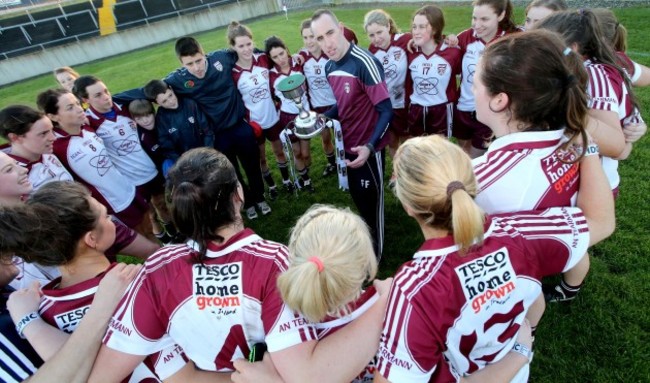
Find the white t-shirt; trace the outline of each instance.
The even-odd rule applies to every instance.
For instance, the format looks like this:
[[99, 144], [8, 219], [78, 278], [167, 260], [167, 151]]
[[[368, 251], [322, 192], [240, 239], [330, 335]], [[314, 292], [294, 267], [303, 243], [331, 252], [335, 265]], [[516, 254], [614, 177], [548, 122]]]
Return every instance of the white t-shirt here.
[[127, 111], [123, 110], [120, 105], [114, 104], [113, 110], [116, 114], [115, 119], [112, 120], [97, 112], [90, 107], [86, 112], [91, 127], [95, 129], [96, 133], [103, 141], [108, 154], [115, 166], [125, 178], [136, 186], [145, 184], [153, 179], [157, 174], [157, 170], [154, 163], [143, 149], [138, 136], [136, 123], [131, 118]]

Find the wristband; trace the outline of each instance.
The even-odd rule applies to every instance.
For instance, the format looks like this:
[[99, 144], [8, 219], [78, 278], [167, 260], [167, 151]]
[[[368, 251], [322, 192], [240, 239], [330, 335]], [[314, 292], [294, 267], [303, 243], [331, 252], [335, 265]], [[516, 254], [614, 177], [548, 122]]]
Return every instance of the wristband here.
[[532, 361], [531, 360], [532, 352], [527, 346], [517, 342], [516, 341], [511, 350], [511, 352], [515, 352], [527, 358], [528, 362]]
[[40, 318], [40, 315], [35, 311], [30, 313], [25, 316], [18, 322], [16, 326], [16, 330], [19, 336], [23, 339], [25, 339], [23, 332], [27, 325], [34, 321], [35, 320]]
[[590, 141], [587, 146], [584, 156], [599, 155], [599, 148], [598, 144], [592, 141]]
[[375, 153], [375, 148], [373, 144], [372, 143], [368, 143], [364, 146], [369, 149], [370, 153], [371, 154]]

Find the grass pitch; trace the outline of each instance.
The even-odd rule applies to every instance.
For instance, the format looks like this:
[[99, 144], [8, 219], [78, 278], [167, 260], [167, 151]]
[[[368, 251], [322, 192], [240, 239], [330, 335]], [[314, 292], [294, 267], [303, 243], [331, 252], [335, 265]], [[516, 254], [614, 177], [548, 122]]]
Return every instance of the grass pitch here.
[[[590, 251], [592, 258], [591, 272], [579, 297], [571, 305], [549, 305], [537, 333], [535, 358], [532, 364], [531, 382], [650, 382], [650, 349], [649, 345], [650, 311], [647, 306], [650, 299], [650, 203], [650, 139], [646, 136], [636, 146], [629, 159], [620, 163], [621, 184], [617, 207], [617, 230], [613, 236]], [[82, 74], [94, 74], [103, 80], [114, 93], [142, 85], [151, 79], [161, 78], [178, 66], [171, 41], [117, 57], [75, 67]], [[316, 188], [316, 194], [302, 194], [297, 197], [284, 195], [271, 204], [273, 213], [250, 223], [251, 227], [266, 238], [286, 243], [290, 226], [312, 203], [331, 203], [339, 205], [354, 206], [349, 195], [339, 191], [334, 178], [323, 179], [319, 176], [325, 164], [319, 140], [312, 141], [314, 162], [311, 172]], [[386, 188], [386, 241], [384, 258], [380, 267], [380, 278], [392, 275], [400, 264], [409, 259], [422, 241], [418, 227], [404, 212], [390, 191]], [[646, 22], [650, 17], [650, 8], [628, 8], [615, 11], [629, 32], [628, 51], [633, 60], [650, 66], [650, 25]], [[258, 46], [271, 34], [281, 36], [295, 53], [302, 45], [299, 28], [300, 21], [310, 16], [311, 11], [290, 12], [288, 21], [282, 16], [269, 17], [250, 23]], [[36, 93], [57, 85], [51, 75], [45, 75], [0, 89], [0, 107], [18, 103], [34, 105]], [[446, 33], [457, 33], [470, 26], [471, 12], [470, 7], [445, 7]], [[356, 31], [362, 46], [367, 47], [368, 41], [363, 32], [362, 17], [369, 8], [334, 9], [341, 21]], [[196, 35], [207, 51], [226, 47], [225, 28]], [[386, 7], [403, 30], [408, 30], [414, 7]], [[636, 89], [636, 94], [644, 110], [644, 119], [650, 122], [650, 89]], [[523, 21], [523, 11], [520, 7], [516, 12], [518, 21]]]

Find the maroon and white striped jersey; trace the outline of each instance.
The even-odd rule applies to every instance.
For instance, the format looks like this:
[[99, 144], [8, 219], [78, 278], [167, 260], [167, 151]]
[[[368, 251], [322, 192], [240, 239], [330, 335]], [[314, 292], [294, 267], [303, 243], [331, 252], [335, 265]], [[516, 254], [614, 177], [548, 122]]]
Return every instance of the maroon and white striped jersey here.
[[444, 43], [440, 43], [436, 48], [434, 52], [430, 55], [426, 55], [421, 52], [415, 52], [408, 55], [408, 67], [412, 85], [412, 91], [409, 97], [410, 103], [425, 106], [434, 106], [456, 101], [458, 97], [458, 91], [456, 78], [461, 72], [461, 63], [462, 55], [461, 50], [455, 47], [449, 47]]
[[[302, 74], [302, 67], [294, 63], [293, 62], [290, 72], [287, 74], [282, 73], [277, 66], [271, 69], [270, 73], [271, 85], [271, 89], [276, 98], [281, 101], [280, 110], [285, 113], [295, 115], [299, 114], [300, 111], [294, 101], [286, 98], [278, 88], [280, 82], [289, 76], [297, 74]], [[304, 93], [302, 97], [302, 105], [307, 110], [311, 110], [310, 105], [307, 97], [307, 93]]]
[[249, 113], [250, 120], [258, 123], [264, 129], [268, 129], [274, 126], [279, 120], [279, 113], [273, 100], [270, 86], [269, 63], [267, 56], [262, 53], [253, 55], [251, 68], [246, 69], [236, 65], [233, 67], [232, 72], [233, 79], [241, 95], [245, 106]]
[[412, 37], [411, 33], [399, 33], [391, 36], [390, 40], [390, 44], [386, 50], [380, 49], [371, 43], [368, 49], [381, 63], [384, 69], [385, 79], [393, 108], [398, 109], [405, 108], [406, 104], [406, 92], [405, 87], [408, 68], [408, 53], [407, 46]]
[[52, 154], [43, 154], [37, 161], [30, 161], [24, 158], [11, 153], [11, 146], [7, 145], [7, 147], [0, 149], [15, 160], [17, 164], [27, 169], [29, 181], [32, 185], [34, 192], [43, 185], [52, 181], [72, 181], [73, 177], [66, 169], [56, 156]]
[[[324, 338], [334, 333], [362, 315], [379, 300], [379, 295], [373, 286], [371, 286], [363, 292], [359, 298], [349, 304], [347, 308], [347, 314], [339, 317], [329, 316], [322, 321], [314, 324], [317, 334], [319, 340]], [[361, 383], [372, 382], [374, 378], [375, 366], [375, 360], [374, 357], [351, 383]]]
[[[445, 357], [454, 375], [463, 376], [474, 372], [490, 363], [498, 361], [510, 351], [528, 309], [541, 292], [540, 278], [572, 268], [588, 250], [589, 234], [586, 219], [578, 208], [553, 208], [543, 211], [488, 217], [483, 244], [460, 257], [452, 236], [427, 240], [411, 260], [399, 268], [392, 285], [377, 358], [377, 369], [381, 375], [394, 382], [428, 382], [438, 367], [445, 368]], [[523, 369], [513, 381], [524, 383], [527, 379], [528, 371]]]
[[589, 108], [598, 110], [611, 111], [617, 113], [622, 125], [629, 122], [636, 122], [635, 118], [640, 118], [639, 112], [634, 106], [628, 90], [622, 75], [616, 68], [610, 65], [601, 63], [597, 63], [590, 60], [585, 60], [584, 64], [589, 78], [587, 90]]
[[137, 125], [131, 118], [127, 110], [123, 109], [120, 105], [113, 103], [113, 110], [115, 113], [115, 118], [111, 119], [89, 107], [86, 112], [90, 126], [94, 129], [96, 133], [103, 141], [107, 152], [113, 163], [124, 177], [122, 177], [137, 186], [143, 185], [152, 180], [157, 174], [156, 166], [144, 150], [140, 142], [137, 131]]
[[[617, 113], [621, 124], [621, 128], [630, 123], [637, 123], [643, 121], [640, 112], [634, 105], [630, 96], [630, 92], [626, 85], [623, 77], [617, 69], [611, 65], [594, 62], [590, 60], [585, 60], [584, 63], [589, 78], [587, 90], [589, 108]], [[608, 157], [602, 157], [602, 164], [612, 189], [617, 188], [620, 182], [620, 177], [617, 170], [618, 166], [618, 161]]]
[[57, 138], [54, 142], [54, 153], [57, 157], [70, 172], [76, 180], [84, 184], [90, 191], [93, 197], [108, 208], [110, 213], [118, 213], [126, 209], [132, 202], [135, 196], [135, 185], [124, 177], [116, 167], [110, 157], [103, 141], [89, 127], [83, 126], [79, 135], [71, 135], [61, 129], [55, 128], [54, 133]]
[[[39, 313], [42, 319], [51, 325], [56, 327], [65, 332], [70, 333], [75, 331], [89, 310], [100, 281], [105, 275], [116, 264], [112, 264], [106, 271], [101, 273], [95, 277], [68, 287], [62, 288], [58, 287], [61, 281], [60, 277], [55, 279], [41, 289], [43, 294], [39, 309]], [[153, 369], [142, 363], [134, 371], [132, 375], [124, 381], [131, 383], [151, 383], [160, 382], [160, 379], [151, 371]], [[174, 372], [178, 371], [185, 363], [183, 363]]]
[[283, 302], [276, 285], [277, 276], [287, 268], [287, 250], [285, 246], [261, 239], [249, 229], [245, 229], [220, 245], [212, 243], [208, 246], [206, 258], [202, 264], [193, 262], [196, 251], [186, 245], [167, 246], [150, 256], [117, 309], [104, 340], [108, 347], [122, 352], [139, 355], [148, 355], [175, 344], [181, 346], [187, 356], [201, 369], [209, 371], [232, 371], [234, 359], [247, 357], [252, 345], [264, 341], [271, 353], [317, 338], [316, 332], [306, 319], [292, 312]]
[[314, 56], [305, 49], [298, 52], [303, 58], [302, 70], [306, 78], [310, 105], [315, 108], [320, 108], [334, 105], [336, 102], [332, 89], [327, 79], [325, 71], [325, 66], [329, 59], [323, 52], [318, 58]]
[[615, 53], [619, 64], [625, 71], [629, 78], [631, 83], [634, 84], [638, 81], [642, 73], [641, 66], [630, 58], [625, 52], [617, 51]]
[[498, 138], [492, 143], [485, 154], [472, 161], [479, 189], [475, 201], [488, 214], [494, 214], [543, 209], [552, 207], [575, 206], [579, 184], [579, 163], [566, 163], [559, 160], [556, 151], [566, 140], [563, 130], [536, 132], [521, 132], [509, 134]]
[[478, 61], [486, 47], [489, 43], [505, 35], [505, 31], [499, 29], [494, 37], [491, 41], [486, 43], [481, 39], [477, 37], [472, 28], [470, 28], [458, 34], [458, 44], [461, 49], [463, 55], [462, 60], [462, 77], [460, 87], [460, 95], [457, 106], [458, 110], [463, 111], [475, 111], [476, 109], [474, 96], [472, 90], [472, 86], [474, 79], [474, 75]]

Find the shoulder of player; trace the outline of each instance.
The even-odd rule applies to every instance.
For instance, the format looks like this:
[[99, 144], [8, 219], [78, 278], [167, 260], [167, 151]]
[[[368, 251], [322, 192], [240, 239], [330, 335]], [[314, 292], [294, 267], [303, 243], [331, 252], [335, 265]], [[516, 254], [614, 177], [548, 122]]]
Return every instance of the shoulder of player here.
[[497, 214], [487, 217], [490, 221], [489, 227], [486, 237], [492, 236], [523, 237], [529, 237], [537, 239], [541, 233], [547, 238], [551, 239], [556, 236], [566, 234], [566, 229], [569, 225], [580, 231], [587, 229], [587, 223], [581, 210], [576, 207], [553, 207], [544, 210]]
[[445, 256], [430, 256], [426, 255], [426, 251], [418, 251], [415, 258], [403, 264], [396, 272], [393, 283], [391, 286], [391, 295], [394, 289], [398, 289], [402, 294], [411, 296], [424, 286], [425, 282], [435, 277], [440, 268], [440, 264], [444, 261]]
[[187, 267], [187, 263], [192, 256], [197, 252], [184, 243], [175, 245], [165, 246], [161, 248], [148, 257], [144, 264], [144, 270], [147, 275], [157, 271], [163, 267]]
[[477, 41], [477, 39], [474, 35], [473, 29], [472, 28], [468, 28], [457, 35], [457, 37], [459, 41], [459, 46], [464, 47], [465, 47], [470, 43], [476, 41]]
[[394, 47], [399, 48], [403, 50], [408, 51], [407, 47], [409, 43], [412, 39], [412, 35], [409, 31], [405, 33], [398, 33], [394, 34], [392, 39], [391, 42], [391, 46]]
[[288, 266], [288, 249], [285, 245], [269, 240], [259, 238], [243, 247], [242, 250], [251, 255], [261, 259], [265, 259], [274, 263], [284, 271]]
[[588, 82], [599, 89], [607, 89], [602, 86], [608, 84], [615, 86], [619, 86], [624, 82], [623, 78], [616, 68], [613, 67], [606, 64], [589, 62], [585, 64], [585, 68], [588, 74]]
[[355, 45], [350, 52], [350, 59], [357, 64], [355, 64], [355, 71], [358, 78], [365, 78], [369, 80], [374, 84], [377, 84], [382, 82], [383, 67], [378, 59], [368, 51]]
[[478, 158], [474, 159], [472, 162], [477, 181], [482, 189], [487, 186], [486, 182], [491, 179], [500, 178], [512, 171], [513, 168], [521, 162], [531, 158], [530, 156], [531, 150], [518, 150], [511, 145], [506, 147], [491, 151]]

